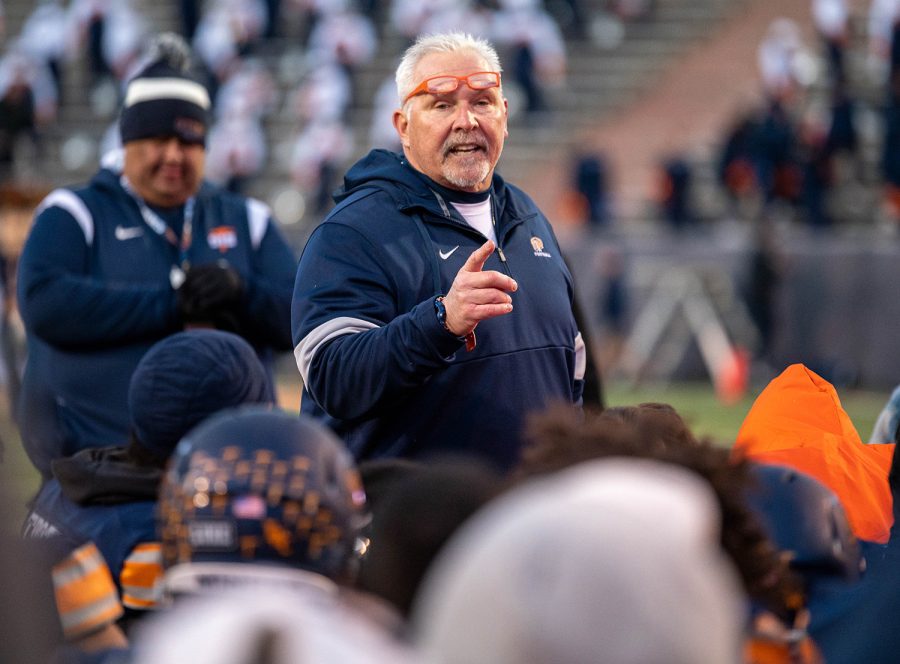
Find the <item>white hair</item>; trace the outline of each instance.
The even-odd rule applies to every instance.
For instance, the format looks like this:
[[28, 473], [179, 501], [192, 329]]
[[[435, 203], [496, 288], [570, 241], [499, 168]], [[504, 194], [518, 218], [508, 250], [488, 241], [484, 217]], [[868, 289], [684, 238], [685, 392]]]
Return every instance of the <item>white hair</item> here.
[[404, 99], [414, 88], [418, 82], [414, 78], [414, 72], [419, 62], [426, 56], [432, 53], [452, 53], [466, 50], [473, 51], [485, 60], [489, 70], [498, 72], [502, 71], [499, 57], [495, 49], [487, 40], [473, 36], [467, 33], [453, 32], [449, 33], [424, 35], [417, 38], [414, 44], [406, 50], [396, 70], [395, 78], [398, 96], [402, 104]]

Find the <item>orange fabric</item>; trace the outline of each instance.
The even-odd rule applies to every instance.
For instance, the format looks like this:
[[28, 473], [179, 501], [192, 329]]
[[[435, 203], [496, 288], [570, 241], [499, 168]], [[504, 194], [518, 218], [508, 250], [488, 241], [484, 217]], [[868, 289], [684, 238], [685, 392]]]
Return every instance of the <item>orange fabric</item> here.
[[57, 607], [65, 636], [70, 639], [75, 639], [114, 622], [124, 614], [114, 582], [102, 555], [93, 543], [88, 543], [72, 552], [66, 559], [53, 567], [52, 573]]
[[887, 480], [894, 451], [894, 444], [864, 444], [843, 408], [833, 386], [801, 364], [793, 364], [771, 382], [758, 397], [746, 417], [738, 434], [732, 453], [762, 462], [789, 466], [814, 477], [832, 489], [841, 500], [855, 535], [864, 540], [886, 544], [893, 523], [892, 498]]
[[57, 603], [61, 612], [68, 612], [97, 601], [105, 596], [115, 594], [116, 590], [112, 577], [101, 555], [93, 543], [89, 543], [72, 552], [67, 558], [53, 567], [53, 573]]
[[162, 551], [160, 542], [138, 543], [124, 563], [120, 575], [120, 582], [122, 590], [122, 602], [125, 607], [144, 610], [156, 607], [161, 591], [161, 585], [164, 572], [162, 561]]
[[813, 642], [808, 637], [799, 643], [795, 649], [786, 644], [750, 638], [745, 644], [743, 658], [744, 664], [823, 664], [824, 660]]

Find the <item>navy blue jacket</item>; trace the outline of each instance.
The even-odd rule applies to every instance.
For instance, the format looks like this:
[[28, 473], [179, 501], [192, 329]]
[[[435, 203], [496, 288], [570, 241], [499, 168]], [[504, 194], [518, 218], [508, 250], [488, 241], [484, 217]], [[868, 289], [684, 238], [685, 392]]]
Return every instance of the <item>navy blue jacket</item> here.
[[358, 459], [399, 456], [421, 458], [436, 453], [475, 453], [506, 469], [518, 458], [525, 415], [552, 402], [580, 403], [584, 369], [583, 344], [572, 313], [573, 285], [549, 222], [526, 195], [494, 174], [492, 189], [498, 247], [483, 269], [502, 271], [517, 280], [513, 313], [480, 322], [476, 330], [478, 344], [472, 353], [438, 323], [433, 298], [447, 292], [466, 258], [487, 239], [465, 221], [427, 178], [413, 169], [401, 155], [375, 149], [349, 170], [337, 206], [311, 236], [299, 262], [292, 311], [294, 351], [305, 387], [300, 410], [326, 421], [345, 440]]
[[129, 461], [123, 448], [111, 447], [85, 450], [69, 458], [53, 462], [54, 477], [44, 482], [25, 520], [22, 533], [25, 538], [48, 540], [64, 543], [73, 550], [86, 541], [92, 541], [102, 554], [126, 606], [133, 609], [142, 607], [129, 605], [123, 594], [122, 573], [128, 559], [138, 544], [150, 544], [159, 549], [155, 517], [157, 492], [163, 473], [159, 468], [140, 467]]
[[[90, 447], [126, 444], [129, 420], [126, 398], [129, 381], [138, 361], [154, 342], [182, 328], [169, 273], [181, 260], [180, 250], [147, 226], [134, 199], [121, 187], [118, 174], [103, 168], [85, 188], [54, 190], [39, 207], [19, 264], [18, 299], [27, 334], [28, 356], [18, 414], [23, 440], [30, 459], [46, 478], [51, 460]], [[265, 360], [272, 350], [290, 350], [290, 303], [296, 260], [264, 204], [205, 184], [197, 194], [188, 259], [195, 265], [226, 259], [245, 280], [245, 336]]]

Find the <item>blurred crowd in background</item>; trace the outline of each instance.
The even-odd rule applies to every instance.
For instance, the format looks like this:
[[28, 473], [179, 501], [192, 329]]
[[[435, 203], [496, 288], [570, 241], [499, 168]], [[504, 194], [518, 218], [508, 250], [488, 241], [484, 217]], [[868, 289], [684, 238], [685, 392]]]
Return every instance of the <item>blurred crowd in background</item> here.
[[[390, 75], [371, 97], [359, 80], [360, 72], [381, 57], [388, 72], [399, 53], [418, 34], [459, 28], [494, 41], [503, 52], [512, 112], [526, 127], [552, 124], [556, 94], [566, 86], [567, 59], [587, 42], [612, 51], [621, 43], [627, 25], [651, 20], [657, 8], [652, 1], [601, 0], [491, 0], [414, 2], [365, 0], [230, 0], [212, 3], [184, 0], [171, 13], [192, 45], [215, 102], [215, 121], [208, 158], [208, 179], [245, 193], [277, 163], [297, 195], [283, 199], [286, 224], [304, 217], [312, 224], [331, 206], [330, 193], [347, 163], [370, 147], [397, 148], [397, 140], [389, 119], [396, 100]], [[835, 189], [884, 184], [880, 218], [895, 223], [900, 214], [898, 150], [897, 73], [900, 49], [895, 43], [898, 2], [874, 0], [865, 8], [843, 0], [813, 0], [809, 26], [784, 17], [773, 21], [757, 48], [761, 99], [741, 110], [721, 139], [711, 167], [727, 214], [749, 217], [772, 205], [788, 207], [796, 219], [820, 229], [842, 222], [839, 206], [832, 201]], [[143, 4], [129, 0], [43, 0], [25, 12], [20, 27], [4, 29], [0, 82], [0, 169], [6, 178], [31, 179], [40, 187], [59, 183], [40, 180], [46, 137], [58, 131], [63, 108], [84, 106], [106, 132], [58, 137], [62, 164], [84, 168], [118, 143], [114, 117], [121, 91], [148, 37], [160, 29]], [[699, 185], [696, 158], [689, 154], [660, 155], [655, 215], [677, 229], [688, 228], [709, 214], [694, 191]], [[615, 221], [616, 209], [610, 166], [602, 153], [573, 154], [570, 188], [580, 202], [580, 214], [601, 228]], [[33, 160], [31, 170], [16, 169], [16, 154]], [[66, 76], [84, 84], [83, 90], [66, 83]]]
[[[418, 33], [459, 29], [494, 40], [514, 53], [510, 74], [523, 91], [526, 113], [542, 111], [548, 105], [542, 91], [545, 79], [560, 80], [566, 69], [566, 43], [559, 21], [536, 0], [506, 0], [502, 2], [355, 2], [351, 0], [233, 0], [211, 3], [183, 0], [178, 11], [181, 32], [191, 41], [215, 104], [215, 123], [210, 139], [208, 178], [238, 192], [263, 171], [268, 159], [285, 160], [292, 184], [307, 198], [312, 212], [320, 216], [330, 205], [330, 192], [342, 168], [363, 143], [388, 148], [399, 146], [389, 119], [395, 103], [392, 76], [378, 90], [369, 123], [354, 117], [354, 110], [367, 105], [359, 100], [358, 68], [376, 57], [384, 31], [390, 31], [398, 55]], [[65, 78], [74, 59], [88, 67], [89, 109], [99, 119], [111, 122], [95, 153], [101, 155], [118, 143], [113, 116], [122, 90], [147, 39], [156, 29], [136, 2], [98, 0], [48, 0], [35, 6], [16, 35], [7, 33], [0, 73], [0, 91], [3, 99], [0, 144], [0, 169], [11, 175], [18, 138], [29, 137], [40, 156], [42, 135], [51, 127], [67, 103]], [[289, 118], [290, 136], [267, 133], [265, 124], [274, 114]], [[565, 3], [569, 29], [576, 32], [584, 25], [577, 0]], [[367, 138], [360, 141], [353, 132], [368, 123]], [[625, 3], [624, 12], [639, 13], [638, 3]]]

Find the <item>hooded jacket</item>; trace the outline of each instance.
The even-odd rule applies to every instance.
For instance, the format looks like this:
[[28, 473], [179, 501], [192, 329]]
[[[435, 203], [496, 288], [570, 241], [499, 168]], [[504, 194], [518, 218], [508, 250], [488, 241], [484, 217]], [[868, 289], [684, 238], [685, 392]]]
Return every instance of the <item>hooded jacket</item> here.
[[864, 444], [842, 406], [833, 386], [802, 364], [794, 364], [770, 382], [751, 407], [738, 433], [733, 450], [734, 454], [760, 462], [787, 466], [812, 476], [830, 488], [840, 499], [854, 533], [861, 540], [883, 544], [888, 541], [893, 521], [893, 501], [888, 480], [895, 444]]
[[19, 263], [18, 298], [27, 333], [29, 353], [18, 412], [26, 452], [46, 479], [51, 460], [89, 447], [126, 444], [129, 424], [127, 397], [129, 380], [139, 360], [154, 342], [183, 328], [169, 272], [186, 257], [194, 266], [223, 259], [241, 275], [245, 285], [245, 336], [265, 361], [273, 351], [291, 348], [289, 316], [292, 280], [296, 270], [295, 258], [263, 203], [241, 197], [205, 183], [196, 195], [192, 221], [192, 241], [185, 254], [146, 224], [136, 201], [122, 188], [118, 172], [104, 168], [83, 188], [54, 190], [41, 204]]
[[55, 460], [52, 464], [54, 477], [44, 483], [34, 501], [23, 525], [23, 537], [31, 539], [50, 539], [68, 543], [73, 550], [84, 541], [92, 541], [100, 551], [114, 579], [124, 607], [141, 611], [156, 606], [157, 584], [162, 575], [160, 546], [157, 540], [155, 513], [157, 492], [163, 470], [153, 467], [142, 467], [129, 460], [124, 448], [110, 447], [83, 450], [69, 458]]
[[349, 170], [335, 208], [310, 237], [299, 263], [292, 309], [294, 352], [305, 387], [300, 410], [326, 422], [343, 437], [358, 459], [400, 456], [418, 458], [440, 453], [475, 453], [506, 469], [517, 460], [525, 415], [553, 402], [580, 403], [583, 382], [584, 350], [573, 314], [573, 284], [549, 222], [528, 197], [494, 173], [491, 197], [498, 247], [483, 268], [503, 272], [517, 280], [512, 313], [478, 323], [476, 349], [467, 353], [461, 340], [443, 328], [436, 315], [434, 297], [446, 293], [467, 257], [487, 239], [464, 221], [435, 183], [409, 165], [402, 155], [375, 149]]

